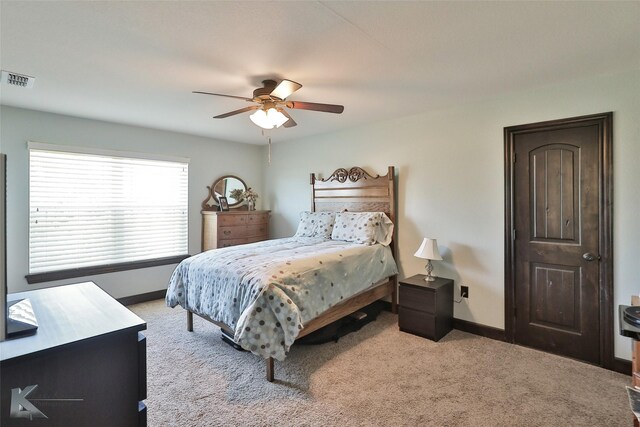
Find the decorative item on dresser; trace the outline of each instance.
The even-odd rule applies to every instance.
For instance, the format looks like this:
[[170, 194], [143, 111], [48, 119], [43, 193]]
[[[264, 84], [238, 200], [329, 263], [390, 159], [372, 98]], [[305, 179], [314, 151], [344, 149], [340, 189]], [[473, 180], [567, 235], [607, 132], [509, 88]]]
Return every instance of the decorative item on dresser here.
[[208, 193], [206, 198], [201, 204], [202, 210], [219, 210], [220, 203], [219, 200], [222, 197], [226, 198], [228, 208], [235, 209], [241, 209], [243, 200], [238, 196], [247, 190], [247, 185], [241, 178], [231, 175], [225, 175], [215, 181], [211, 186], [207, 186]]
[[425, 281], [425, 275], [419, 274], [399, 281], [399, 330], [438, 341], [453, 329], [453, 280], [444, 278], [436, 278], [432, 281]]
[[221, 195], [218, 199], [219, 210], [222, 211], [229, 211], [229, 207], [228, 202], [226, 197], [222, 196]]
[[250, 243], [267, 240], [269, 235], [269, 225], [270, 211], [244, 211], [240, 210], [224, 211], [210, 211], [202, 210], [202, 251], [218, 248]]

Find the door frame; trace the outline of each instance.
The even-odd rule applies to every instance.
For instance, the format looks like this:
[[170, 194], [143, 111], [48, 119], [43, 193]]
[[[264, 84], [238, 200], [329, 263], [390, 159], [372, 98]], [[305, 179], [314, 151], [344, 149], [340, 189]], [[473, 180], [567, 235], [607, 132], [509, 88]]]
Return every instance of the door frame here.
[[586, 122], [595, 122], [599, 124], [598, 156], [599, 202], [599, 253], [601, 257], [599, 274], [600, 334], [600, 367], [614, 370], [615, 360], [614, 356], [613, 255], [613, 191], [612, 124], [613, 112], [602, 113], [507, 127], [504, 128], [505, 202], [505, 227], [504, 231], [505, 257], [505, 336], [507, 342], [515, 343], [516, 322], [515, 311], [515, 249], [513, 228], [514, 224], [514, 167], [515, 157], [514, 136], [521, 133], [558, 129]]

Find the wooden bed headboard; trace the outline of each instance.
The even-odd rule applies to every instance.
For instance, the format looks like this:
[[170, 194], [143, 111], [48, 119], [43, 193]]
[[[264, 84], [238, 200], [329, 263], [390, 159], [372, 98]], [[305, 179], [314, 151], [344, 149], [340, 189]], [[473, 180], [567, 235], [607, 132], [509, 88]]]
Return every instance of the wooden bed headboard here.
[[320, 179], [313, 172], [310, 176], [310, 182], [312, 189], [312, 211], [325, 211], [378, 212], [385, 212], [395, 223], [395, 184], [394, 167], [389, 165], [387, 174], [383, 176], [373, 176], [360, 167], [353, 167], [349, 169], [340, 168], [335, 171], [326, 179]]
[[328, 178], [320, 179], [314, 173], [310, 173], [310, 181], [312, 192], [311, 211], [333, 211], [338, 212], [346, 210], [352, 212], [384, 212], [395, 223], [392, 250], [396, 255], [396, 212], [395, 205], [396, 201], [395, 194], [395, 170], [394, 166], [389, 166], [387, 174], [383, 176], [378, 175], [374, 176], [359, 167], [353, 167], [349, 169], [341, 168], [334, 171]]

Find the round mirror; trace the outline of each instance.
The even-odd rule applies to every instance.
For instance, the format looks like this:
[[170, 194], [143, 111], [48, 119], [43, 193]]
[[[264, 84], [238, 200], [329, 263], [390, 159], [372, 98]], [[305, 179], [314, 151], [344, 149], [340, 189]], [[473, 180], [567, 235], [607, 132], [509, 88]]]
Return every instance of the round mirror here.
[[242, 200], [237, 199], [232, 196], [233, 190], [239, 190], [244, 191], [248, 188], [243, 180], [235, 176], [227, 175], [229, 176], [224, 176], [217, 180], [211, 188], [211, 194], [213, 203], [217, 205], [218, 203], [218, 197], [225, 196], [227, 200], [229, 207], [235, 207], [241, 204]]

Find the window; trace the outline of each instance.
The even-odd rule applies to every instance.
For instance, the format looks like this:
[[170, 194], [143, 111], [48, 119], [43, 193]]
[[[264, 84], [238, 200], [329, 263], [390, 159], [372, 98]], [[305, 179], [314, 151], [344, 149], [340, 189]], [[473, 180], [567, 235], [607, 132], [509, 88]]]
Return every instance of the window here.
[[[29, 142], [30, 168], [29, 274], [27, 278], [30, 283], [175, 262], [188, 253], [188, 159], [150, 158], [146, 155], [71, 148]], [[152, 260], [165, 262], [150, 264]]]

